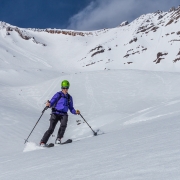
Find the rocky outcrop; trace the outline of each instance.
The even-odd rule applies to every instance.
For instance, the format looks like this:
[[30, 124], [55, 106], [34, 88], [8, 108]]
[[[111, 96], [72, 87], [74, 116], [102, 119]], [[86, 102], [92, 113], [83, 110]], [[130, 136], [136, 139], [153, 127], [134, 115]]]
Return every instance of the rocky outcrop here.
[[180, 55], [180, 49], [177, 55], [177, 56]]
[[164, 26], [167, 26], [173, 23], [175, 21], [172, 19]]
[[134, 37], [133, 39], [129, 41], [129, 45], [130, 44], [137, 41], [138, 40], [137, 37]]
[[69, 31], [59, 30], [47, 29], [44, 31], [52, 34], [60, 34], [72, 36], [83, 36], [88, 35], [86, 36], [90, 35], [94, 35], [93, 34], [92, 32], [83, 32]]
[[161, 57], [164, 56], [168, 55], [168, 53], [166, 53], [158, 52], [157, 55], [157, 59], [152, 62], [156, 62], [156, 64], [160, 63], [162, 59], [166, 59]]
[[158, 20], [162, 19], [163, 17], [161, 14], [158, 18]]
[[91, 55], [91, 57], [92, 57], [98, 54], [103, 53], [106, 51], [103, 49], [101, 50], [96, 52]]
[[25, 34], [27, 33], [24, 31], [22, 31], [18, 28], [13, 29], [20, 35], [22, 39], [28, 40], [32, 38], [33, 37], [31, 37]]
[[172, 12], [176, 10], [176, 9], [177, 8], [173, 7], [171, 8], [170, 8], [169, 12]]
[[104, 47], [100, 45], [96, 47], [95, 48], [90, 50], [90, 52], [92, 52], [96, 50], [98, 50], [98, 51]]
[[143, 32], [147, 34], [151, 31], [156, 32], [157, 30], [158, 28], [159, 30], [159, 27], [154, 25], [155, 24], [150, 24], [150, 26], [146, 25], [147, 26], [140, 26], [137, 31], [137, 35], [139, 33], [141, 33]]
[[180, 58], [176, 58], [176, 59], [172, 61], [175, 63], [178, 61], [180, 61]]
[[121, 27], [128, 25], [130, 23], [127, 21], [125, 21], [121, 23], [120, 26]]
[[[105, 48], [104, 50], [103, 46], [100, 45], [96, 47], [92, 49], [91, 49], [89, 53], [92, 53], [93, 51], [94, 53], [90, 56], [92, 57], [98, 54], [103, 53], [105, 52]], [[97, 52], [95, 52], [94, 51], [95, 51]]]
[[7, 30], [6, 35], [10, 35], [10, 33], [8, 33], [14, 31], [18, 33], [21, 38], [25, 40], [30, 40], [31, 38], [33, 42], [37, 44], [42, 44], [40, 45], [46, 46], [46, 44], [39, 42], [34, 38], [36, 37], [33, 37], [26, 32], [25, 30], [21, 30], [20, 28], [14, 27], [16, 28], [12, 27], [8, 26], [7, 28], [6, 26], [6, 32]]

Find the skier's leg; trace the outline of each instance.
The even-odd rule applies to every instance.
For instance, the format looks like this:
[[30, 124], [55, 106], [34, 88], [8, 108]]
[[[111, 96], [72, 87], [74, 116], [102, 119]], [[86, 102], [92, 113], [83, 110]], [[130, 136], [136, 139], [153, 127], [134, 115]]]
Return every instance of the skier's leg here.
[[68, 119], [68, 115], [64, 115], [60, 117], [62, 118], [60, 120], [61, 124], [58, 132], [57, 138], [60, 138], [61, 139], [64, 135], [67, 125]]
[[50, 120], [50, 124], [49, 128], [45, 133], [42, 139], [41, 138], [41, 142], [45, 143], [46, 144], [49, 138], [54, 131], [55, 128], [58, 121], [57, 115], [53, 114], [52, 113]]

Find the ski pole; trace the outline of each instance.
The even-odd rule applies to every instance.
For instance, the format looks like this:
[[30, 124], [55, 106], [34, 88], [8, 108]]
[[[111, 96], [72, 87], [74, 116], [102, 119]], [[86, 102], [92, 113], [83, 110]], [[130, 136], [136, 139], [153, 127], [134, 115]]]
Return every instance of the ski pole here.
[[46, 110], [50, 107], [46, 106], [42, 112], [41, 116], [40, 117], [33, 128], [29, 135], [25, 141], [24, 145], [26, 142], [27, 142], [30, 136], [38, 123]]
[[88, 123], [81, 114], [79, 114], [86, 123], [90, 128], [93, 132], [95, 137], [96, 135], [97, 137], [97, 132], [94, 131]]

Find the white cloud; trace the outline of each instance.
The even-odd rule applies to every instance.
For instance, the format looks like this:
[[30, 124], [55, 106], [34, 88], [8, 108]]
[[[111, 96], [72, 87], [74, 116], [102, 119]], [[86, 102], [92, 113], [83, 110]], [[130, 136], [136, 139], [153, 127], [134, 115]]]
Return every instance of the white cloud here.
[[83, 30], [92, 30], [104, 28], [109, 28], [118, 26], [121, 22], [126, 20], [131, 21], [143, 14], [153, 12], [157, 10], [163, 10], [167, 11], [169, 9], [173, 6], [176, 6], [180, 3], [176, 0], [170, 0], [172, 1], [166, 0], [93, 0], [89, 5], [77, 14], [70, 18], [69, 23], [68, 29]]

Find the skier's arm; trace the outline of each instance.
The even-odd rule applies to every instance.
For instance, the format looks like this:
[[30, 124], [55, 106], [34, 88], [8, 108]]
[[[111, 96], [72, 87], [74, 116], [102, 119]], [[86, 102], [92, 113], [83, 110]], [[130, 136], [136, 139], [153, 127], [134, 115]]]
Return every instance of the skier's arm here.
[[73, 106], [73, 100], [71, 96], [70, 99], [69, 109], [71, 113], [76, 115], [76, 111]]
[[58, 99], [60, 95], [59, 93], [56, 93], [52, 98], [50, 101], [50, 107], [54, 107], [53, 106], [56, 102]]

